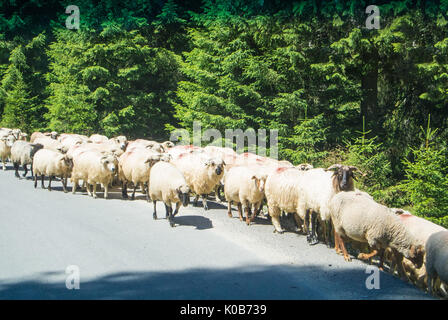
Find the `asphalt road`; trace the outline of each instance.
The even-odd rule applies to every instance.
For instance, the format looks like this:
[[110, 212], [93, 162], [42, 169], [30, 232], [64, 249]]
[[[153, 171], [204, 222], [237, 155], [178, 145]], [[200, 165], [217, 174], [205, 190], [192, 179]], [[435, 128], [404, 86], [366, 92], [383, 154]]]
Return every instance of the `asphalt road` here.
[[[367, 289], [365, 283], [369, 275], [366, 271], [367, 264], [355, 259], [349, 263], [323, 244], [309, 246], [304, 236], [294, 233], [274, 234], [272, 225], [264, 218], [260, 217], [249, 227], [239, 220], [235, 211], [233, 220], [229, 218], [224, 206], [211, 202], [206, 213], [202, 208], [182, 207], [175, 219], [176, 227], [171, 228], [166, 220], [163, 204], [158, 205], [158, 220], [152, 219], [152, 204], [147, 203], [141, 194], [137, 200], [121, 200], [121, 193], [117, 190], [111, 193], [111, 199], [93, 199], [85, 193], [64, 193], [60, 182], [53, 182], [53, 191], [34, 189], [31, 178], [18, 180], [9, 164], [7, 171], [0, 171], [0, 299], [430, 299], [427, 294], [387, 273], [380, 272], [380, 289]], [[67, 266], [75, 266], [79, 269], [80, 288], [69, 290], [66, 286], [67, 277], [74, 274], [66, 273]]]

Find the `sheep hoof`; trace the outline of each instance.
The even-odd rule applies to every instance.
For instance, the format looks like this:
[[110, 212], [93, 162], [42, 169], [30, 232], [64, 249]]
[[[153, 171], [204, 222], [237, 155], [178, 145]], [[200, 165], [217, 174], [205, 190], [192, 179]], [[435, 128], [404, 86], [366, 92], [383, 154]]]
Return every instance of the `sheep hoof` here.
[[351, 258], [348, 256], [344, 256], [345, 261], [350, 262], [351, 262]]
[[157, 220], [157, 216], [154, 212], [153, 217], [154, 218], [152, 219]]
[[273, 233], [283, 234], [284, 232], [284, 230], [280, 230], [274, 229]]

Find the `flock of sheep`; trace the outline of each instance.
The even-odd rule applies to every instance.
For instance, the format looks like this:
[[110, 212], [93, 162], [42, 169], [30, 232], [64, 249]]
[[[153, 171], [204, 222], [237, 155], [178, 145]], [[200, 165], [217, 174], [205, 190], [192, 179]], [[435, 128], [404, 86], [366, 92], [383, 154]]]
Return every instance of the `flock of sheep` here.
[[358, 259], [369, 260], [376, 256], [381, 269], [386, 261], [390, 271], [432, 293], [447, 297], [448, 269], [448, 230], [400, 209], [388, 208], [374, 201], [370, 195], [355, 188], [354, 183], [358, 174], [363, 174], [355, 167], [335, 164], [327, 168], [313, 168], [310, 164], [293, 165], [287, 161], [279, 161], [249, 153], [237, 154], [232, 149], [219, 147], [175, 146], [170, 140], [162, 143], [141, 139], [129, 141], [123, 136], [112, 138], [96, 134], [89, 137], [83, 135], [34, 132], [27, 142], [27, 135], [18, 129], [0, 128], [0, 156], [5, 171], [5, 161], [9, 158], [13, 165], [17, 178], [19, 166], [23, 166], [25, 178], [30, 164], [36, 189], [39, 177], [44, 188], [44, 178], [49, 177], [47, 190], [51, 191], [52, 178], [59, 177], [65, 193], [69, 177], [73, 185], [72, 192], [76, 192], [82, 182], [88, 194], [96, 199], [97, 185], [102, 185], [106, 199], [111, 185], [120, 185], [123, 199], [129, 198], [127, 188], [132, 187], [132, 200], [138, 187], [154, 205], [153, 217], [157, 220], [156, 201], [163, 201], [166, 209], [166, 217], [171, 226], [175, 226], [173, 218], [182, 206], [188, 206], [190, 194], [194, 195], [193, 205], [197, 206], [201, 196], [204, 209], [208, 211], [207, 196], [213, 193], [219, 202], [222, 192], [228, 204], [228, 215], [232, 217], [232, 204], [237, 205], [240, 220], [250, 225], [266, 204], [276, 233], [284, 232], [280, 219], [283, 214], [293, 215], [298, 231], [306, 234], [309, 245], [316, 244], [320, 237], [330, 248], [333, 237], [336, 252], [342, 254], [347, 262], [351, 259], [345, 244], [365, 252], [359, 253]]

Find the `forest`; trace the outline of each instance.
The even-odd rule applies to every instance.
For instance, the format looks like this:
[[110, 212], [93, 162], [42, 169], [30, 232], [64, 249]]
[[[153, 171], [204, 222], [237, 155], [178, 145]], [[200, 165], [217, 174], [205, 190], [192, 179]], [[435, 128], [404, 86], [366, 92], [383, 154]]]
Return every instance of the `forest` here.
[[[136, 1], [46, 0], [22, 1], [0, 0], [0, 127], [18, 128], [28, 133], [51, 130], [84, 134], [100, 133], [108, 136], [125, 135], [129, 138], [169, 139], [171, 131], [177, 128], [193, 129], [193, 121], [200, 121], [202, 129], [256, 129], [278, 130], [279, 156], [296, 164], [308, 162], [317, 167], [338, 163], [354, 164], [365, 174], [357, 180], [357, 187], [368, 192], [378, 201], [389, 206], [403, 208], [448, 228], [448, 1], [403, 0], [399, 1], [368, 1], [200, 0], [190, 1], [170, 0]], [[68, 29], [66, 8], [69, 4], [79, 6], [79, 29]], [[379, 28], [366, 28], [369, 4], [379, 7]]]

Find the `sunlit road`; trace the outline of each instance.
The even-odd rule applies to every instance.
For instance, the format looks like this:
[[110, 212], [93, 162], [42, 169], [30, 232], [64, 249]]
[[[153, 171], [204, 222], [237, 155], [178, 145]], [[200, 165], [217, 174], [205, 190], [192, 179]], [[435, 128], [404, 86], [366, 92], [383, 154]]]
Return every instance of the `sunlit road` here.
[[[366, 264], [354, 259], [350, 264], [324, 245], [309, 246], [304, 236], [293, 233], [274, 234], [272, 225], [265, 218], [259, 218], [249, 227], [239, 220], [235, 211], [233, 219], [228, 218], [225, 207], [211, 201], [209, 211], [189, 206], [181, 209], [175, 218], [176, 228], [171, 228], [166, 220], [163, 204], [159, 203], [158, 221], [152, 219], [152, 207], [140, 193], [137, 200], [121, 200], [121, 194], [117, 189], [108, 200], [102, 199], [102, 191], [96, 200], [83, 193], [64, 193], [59, 181], [53, 183], [54, 191], [34, 189], [31, 178], [18, 180], [9, 164], [7, 171], [0, 171], [0, 299], [423, 299], [430, 298], [427, 294], [386, 273], [380, 273], [380, 289], [367, 290], [366, 285]], [[68, 266], [76, 266], [80, 273], [80, 290], [69, 290], [66, 286], [66, 278], [74, 274], [65, 272]]]

